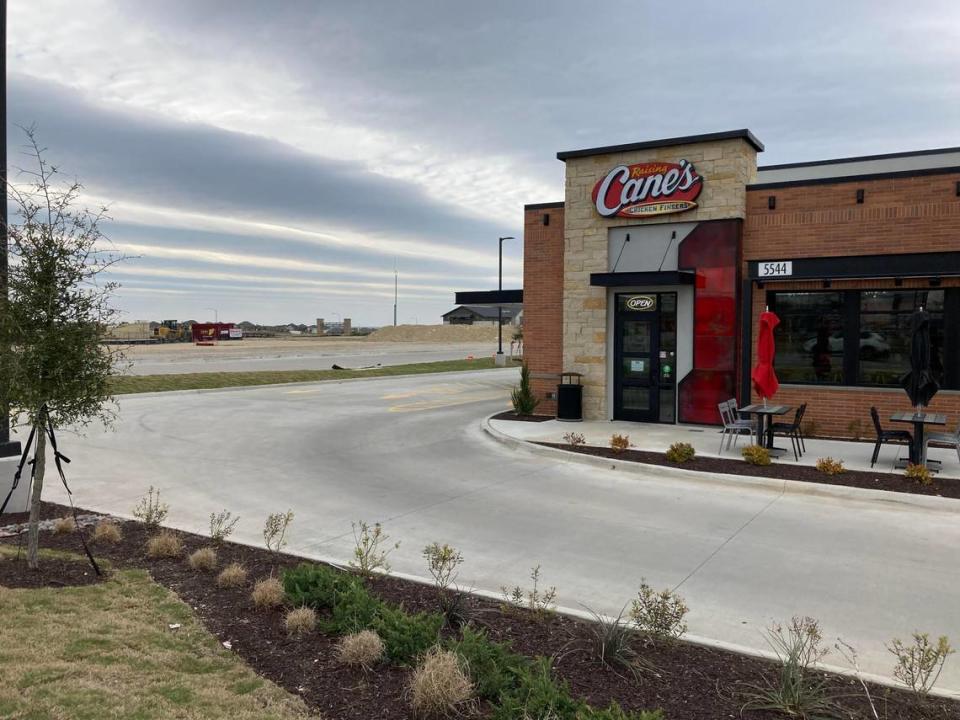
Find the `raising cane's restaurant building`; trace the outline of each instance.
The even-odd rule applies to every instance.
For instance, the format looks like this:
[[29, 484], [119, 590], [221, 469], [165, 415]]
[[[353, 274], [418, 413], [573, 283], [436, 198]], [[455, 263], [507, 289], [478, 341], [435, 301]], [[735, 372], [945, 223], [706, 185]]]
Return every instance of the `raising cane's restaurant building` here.
[[731, 398], [759, 400], [750, 388], [758, 318], [766, 306], [777, 313], [775, 368], [781, 383], [776, 400], [789, 404], [809, 403], [805, 420], [815, 424], [815, 433], [842, 437], [873, 434], [868, 409], [875, 404], [883, 417], [909, 403], [897, 380], [909, 367], [909, 315], [921, 305], [931, 313], [934, 366], [942, 388], [929, 409], [947, 413], [950, 426], [960, 420], [960, 148], [758, 167], [757, 156], [765, 147], [749, 130], [724, 132], [557, 153], [566, 166], [564, 201], [525, 206], [524, 251], [524, 351], [542, 411], [555, 412], [557, 386], [564, 371], [582, 373], [584, 418], [719, 424], [718, 403]]

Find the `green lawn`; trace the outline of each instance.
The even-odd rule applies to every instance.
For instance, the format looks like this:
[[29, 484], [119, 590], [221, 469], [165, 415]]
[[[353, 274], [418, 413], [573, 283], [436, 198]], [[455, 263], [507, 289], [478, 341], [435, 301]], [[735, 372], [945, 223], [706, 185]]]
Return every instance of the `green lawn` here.
[[[224, 649], [201, 625], [189, 607], [169, 591], [153, 582], [146, 571], [124, 571], [97, 585], [65, 588], [21, 589], [0, 588], [0, 605], [4, 612], [0, 662], [0, 717], [23, 720], [62, 719], [78, 720], [183, 718], [189, 720], [298, 720], [311, 717], [301, 700], [256, 675], [239, 657]], [[1, 553], [0, 562], [10, 562]], [[168, 626], [179, 622], [176, 631]]]
[[333, 380], [343, 380], [368, 377], [407, 375], [488, 369], [494, 368], [494, 358], [480, 358], [472, 360], [458, 360], [388, 366], [366, 370], [304, 370], [171, 374], [167, 375], [121, 376], [112, 379], [111, 389], [114, 394], [121, 394], [219, 388]]

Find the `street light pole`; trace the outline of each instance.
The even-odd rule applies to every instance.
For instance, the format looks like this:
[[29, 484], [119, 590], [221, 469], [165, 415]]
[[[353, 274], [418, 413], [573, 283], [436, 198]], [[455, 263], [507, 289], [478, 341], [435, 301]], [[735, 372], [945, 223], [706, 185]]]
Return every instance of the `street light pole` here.
[[[8, 297], [8, 241], [7, 184], [6, 91], [6, 46], [7, 4], [6, 0], [0, 0], [0, 185], [3, 189], [3, 197], [0, 203], [0, 306], [6, 304]], [[21, 450], [20, 442], [10, 442], [10, 426], [9, 407], [5, 398], [0, 398], [0, 458], [20, 455]], [[5, 348], [0, 347], [0, 352], [5, 352]]]
[[205, 308], [214, 312], [215, 316], [215, 324], [219, 324], [218, 315], [218, 310], [215, 308]]
[[398, 272], [396, 263], [395, 259], [395, 294], [393, 310], [393, 326], [396, 327], [397, 325], [397, 309], [398, 287]]
[[[495, 366], [505, 366], [505, 357], [502, 350], [502, 305], [498, 305], [498, 349], [495, 361]], [[505, 240], [512, 240], [516, 238], [509, 236], [499, 238], [499, 252], [498, 275], [498, 291], [502, 292], [502, 245]]]

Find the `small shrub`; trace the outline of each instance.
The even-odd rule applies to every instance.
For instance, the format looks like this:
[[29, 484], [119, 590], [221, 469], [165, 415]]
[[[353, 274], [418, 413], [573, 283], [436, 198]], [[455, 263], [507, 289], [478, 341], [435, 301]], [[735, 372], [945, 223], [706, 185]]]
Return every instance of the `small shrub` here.
[[146, 553], [149, 558], [173, 558], [181, 556], [184, 550], [183, 542], [178, 535], [168, 530], [164, 530], [147, 540]]
[[316, 612], [312, 608], [306, 607], [298, 607], [289, 611], [285, 617], [284, 623], [288, 636], [293, 637], [300, 637], [309, 633], [315, 629], [317, 622]]
[[286, 545], [285, 535], [294, 516], [293, 511], [289, 510], [285, 513], [272, 513], [267, 517], [263, 531], [264, 542], [268, 550], [277, 553]]
[[462, 554], [454, 548], [446, 544], [441, 545], [435, 542], [425, 547], [422, 555], [427, 561], [429, 572], [439, 590], [444, 591], [457, 579], [457, 569], [463, 562]]
[[336, 591], [330, 619], [327, 624], [327, 629], [336, 634], [343, 634], [354, 633], [372, 627], [376, 619], [383, 609], [383, 605], [377, 598], [373, 597], [357, 578], [350, 578], [354, 581], [344, 585]]
[[513, 388], [511, 392], [511, 399], [514, 412], [518, 415], [525, 416], [532, 415], [539, 403], [539, 401], [532, 390], [530, 382], [530, 373], [527, 365], [525, 362], [521, 368], [520, 382], [518, 386]]
[[422, 718], [443, 718], [458, 712], [473, 696], [473, 685], [463, 667], [461, 658], [452, 652], [438, 648], [433, 648], [413, 671], [410, 683], [411, 700], [414, 716]]
[[188, 557], [188, 563], [193, 570], [201, 572], [211, 572], [216, 568], [217, 562], [217, 555], [215, 549], [206, 546], [195, 551]]
[[742, 455], [745, 461], [750, 464], [760, 466], [766, 466], [771, 464], [771, 457], [768, 449], [757, 445], [750, 445], [742, 448]]
[[222, 588], [235, 588], [243, 586], [246, 582], [247, 578], [247, 570], [242, 564], [235, 562], [225, 567], [219, 574], [216, 581], [218, 586]]
[[672, 443], [665, 455], [667, 460], [674, 463], [681, 464], [690, 461], [695, 457], [696, 453], [695, 449], [691, 444], [682, 442]]
[[373, 622], [373, 627], [384, 642], [385, 652], [389, 660], [396, 664], [409, 664], [437, 643], [443, 623], [443, 617], [436, 613], [428, 613], [408, 614], [397, 608], [382, 606]]
[[240, 517], [233, 517], [230, 511], [224, 510], [218, 514], [210, 513], [210, 536], [214, 543], [222, 543], [230, 535], [231, 535]]
[[531, 718], [557, 720], [575, 720], [579, 712], [585, 709], [584, 704], [573, 698], [566, 683], [553, 679], [550, 659], [540, 657], [531, 662], [529, 666], [518, 672], [516, 686], [501, 696], [499, 705], [494, 709], [493, 716], [494, 720], [510, 720]]
[[611, 449], [616, 453], [621, 453], [629, 449], [630, 445], [629, 436], [617, 434], [616, 433], [611, 436], [610, 445]]
[[336, 596], [349, 586], [361, 584], [359, 579], [349, 574], [326, 565], [302, 563], [296, 567], [283, 571], [282, 578], [285, 592], [290, 603], [295, 606], [309, 606], [316, 610], [328, 610], [334, 608]]
[[270, 609], [280, 606], [283, 602], [284, 598], [284, 594], [282, 585], [278, 579], [274, 577], [269, 577], [257, 581], [254, 586], [251, 596], [254, 606], [261, 609]]
[[56, 519], [53, 525], [53, 532], [58, 535], [71, 533], [75, 528], [75, 523], [73, 518], [69, 516], [64, 516]]
[[389, 572], [390, 568], [387, 557], [393, 550], [399, 548], [400, 542], [395, 543], [391, 548], [385, 547], [389, 540], [380, 523], [375, 523], [372, 527], [365, 522], [361, 521], [352, 524], [352, 528], [355, 542], [353, 557], [349, 564], [353, 568], [358, 570], [365, 575], [369, 575], [376, 571]]
[[749, 700], [744, 709], [763, 709], [779, 711], [791, 717], [812, 718], [832, 715], [834, 704], [828, 694], [828, 685], [826, 679], [815, 671], [815, 666], [828, 652], [822, 645], [822, 634], [816, 620], [808, 617], [794, 617], [787, 628], [775, 624], [768, 630], [767, 639], [779, 659], [780, 673], [774, 681], [764, 677], [763, 685], [753, 685], [747, 693]]
[[624, 711], [616, 702], [612, 702], [607, 708], [599, 709], [588, 707], [583, 708], [578, 714], [576, 720], [665, 720], [662, 711]]
[[894, 639], [888, 649], [896, 658], [894, 677], [920, 696], [927, 696], [938, 680], [948, 656], [954, 653], [946, 636], [940, 636], [934, 644], [926, 633], [913, 632], [913, 643], [907, 644], [898, 639]]
[[821, 458], [816, 461], [816, 469], [821, 473], [832, 476], [842, 474], [846, 471], [842, 460], [836, 460], [831, 457], [824, 457], [826, 458]]
[[563, 435], [563, 438], [568, 445], [572, 447], [585, 446], [586, 442], [584, 435], [580, 433], [568, 432]]
[[106, 519], [101, 519], [95, 526], [92, 537], [93, 541], [99, 543], [116, 544], [122, 540], [122, 533], [118, 524], [112, 520]]
[[905, 475], [907, 478], [925, 486], [933, 483], [933, 478], [932, 474], [926, 465], [922, 464], [908, 464], [905, 471]]
[[160, 501], [160, 493], [159, 489], [155, 490], [151, 485], [147, 495], [141, 499], [133, 511], [133, 516], [139, 520], [149, 529], [154, 529], [159, 527], [167, 517], [169, 512], [169, 505]]
[[657, 592], [642, 579], [637, 598], [632, 601], [629, 616], [636, 628], [643, 634], [664, 639], [678, 639], [686, 632], [687, 626], [684, 619], [689, 610], [681, 595], [667, 588]]
[[349, 634], [340, 639], [337, 645], [337, 655], [340, 662], [346, 665], [368, 671], [381, 661], [384, 653], [384, 643], [375, 631], [363, 630], [356, 633]]
[[554, 603], [556, 595], [556, 588], [552, 586], [545, 591], [540, 590], [540, 564], [531, 569], [530, 577], [533, 583], [532, 589], [525, 591], [520, 586], [516, 586], [511, 590], [505, 586], [501, 586], [501, 593], [506, 604], [514, 606], [525, 606], [539, 617], [543, 617], [552, 613], [555, 608]]
[[467, 626], [463, 628], [461, 638], [448, 641], [447, 647], [458, 654], [464, 661], [479, 698], [493, 703], [504, 693], [516, 686], [518, 675], [528, 668], [529, 659], [513, 652], [508, 644], [490, 641], [482, 629], [477, 630]]

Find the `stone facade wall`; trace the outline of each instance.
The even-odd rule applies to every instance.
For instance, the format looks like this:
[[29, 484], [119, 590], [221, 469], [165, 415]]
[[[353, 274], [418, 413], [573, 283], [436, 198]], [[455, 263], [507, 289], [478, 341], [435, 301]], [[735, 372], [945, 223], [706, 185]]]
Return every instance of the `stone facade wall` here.
[[[555, 393], [562, 369], [563, 281], [564, 229], [564, 208], [561, 202], [549, 207], [537, 206], [526, 208], [524, 215], [524, 357], [530, 371], [533, 392], [540, 401], [535, 413], [551, 415], [556, 414], [556, 401], [549, 396]], [[544, 217], [548, 217], [548, 224], [544, 226]]]
[[[582, 372], [584, 388], [584, 416], [589, 419], [606, 419], [609, 415], [606, 403], [607, 307], [606, 288], [590, 286], [590, 273], [607, 272], [607, 230], [612, 227], [632, 225], [742, 218], [746, 217], [746, 185], [756, 181], [756, 149], [742, 138], [566, 159], [565, 222], [563, 263], [563, 342], [562, 371]], [[689, 212], [646, 218], [604, 218], [596, 212], [591, 195], [594, 185], [617, 165], [654, 161], [675, 162], [685, 159], [693, 163], [704, 184], [697, 201], [699, 207]]]

